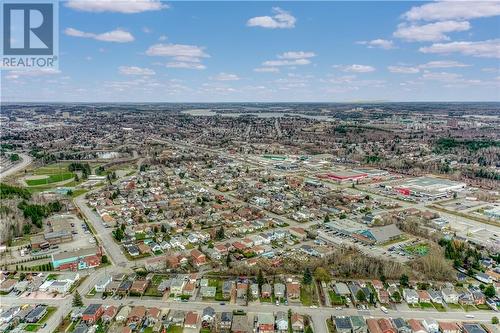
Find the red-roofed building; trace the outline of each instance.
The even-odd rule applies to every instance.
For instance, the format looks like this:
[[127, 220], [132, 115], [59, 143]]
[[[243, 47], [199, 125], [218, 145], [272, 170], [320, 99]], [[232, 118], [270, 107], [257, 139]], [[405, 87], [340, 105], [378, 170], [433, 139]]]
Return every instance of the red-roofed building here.
[[194, 250], [191, 250], [190, 254], [193, 264], [193, 265], [198, 267], [203, 265], [206, 264], [207, 260], [206, 259], [206, 255], [197, 249], [192, 249]]

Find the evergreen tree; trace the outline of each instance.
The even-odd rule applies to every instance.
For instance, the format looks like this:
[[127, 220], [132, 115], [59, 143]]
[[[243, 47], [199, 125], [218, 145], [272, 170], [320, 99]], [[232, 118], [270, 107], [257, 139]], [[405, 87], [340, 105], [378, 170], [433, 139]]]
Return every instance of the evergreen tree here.
[[79, 307], [83, 306], [83, 302], [81, 296], [77, 290], [76, 289], [74, 296], [73, 295], [72, 306], [75, 307]]
[[311, 271], [309, 267], [306, 267], [303, 277], [303, 283], [307, 285], [310, 285], [312, 283], [313, 279]]
[[260, 289], [262, 286], [265, 282], [262, 270], [260, 268], [258, 274], [257, 279], [257, 283]]

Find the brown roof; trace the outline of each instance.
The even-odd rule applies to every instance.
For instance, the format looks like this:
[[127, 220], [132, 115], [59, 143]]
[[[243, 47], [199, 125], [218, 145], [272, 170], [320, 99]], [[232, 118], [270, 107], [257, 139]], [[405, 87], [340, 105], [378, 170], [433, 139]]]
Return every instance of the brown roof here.
[[408, 323], [413, 332], [422, 331], [426, 331], [424, 327], [422, 325], [420, 321], [414, 319], [410, 319], [409, 321], [408, 319]]
[[441, 331], [459, 331], [459, 328], [457, 324], [453, 322], [439, 322], [439, 326]]
[[377, 321], [377, 319], [367, 319], [366, 322], [370, 333], [382, 333], [382, 330], [381, 330]]
[[198, 314], [195, 312], [191, 311], [187, 313], [185, 319], [185, 325], [196, 325], [196, 324], [198, 320]]
[[145, 316], [146, 312], [146, 308], [143, 306], [137, 306], [133, 308], [129, 314], [129, 318], [135, 317], [139, 318], [143, 318]]
[[148, 315], [154, 318], [159, 318], [160, 314], [161, 314], [161, 310], [155, 307], [152, 307], [147, 310]]

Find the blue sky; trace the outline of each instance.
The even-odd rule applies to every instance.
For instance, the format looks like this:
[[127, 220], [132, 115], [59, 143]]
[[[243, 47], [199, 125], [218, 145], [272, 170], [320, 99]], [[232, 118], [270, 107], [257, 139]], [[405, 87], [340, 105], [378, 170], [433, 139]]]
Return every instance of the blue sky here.
[[321, 101], [332, 102], [381, 100], [392, 101], [487, 101], [500, 100], [500, 2], [358, 2], [181, 2], [90, 0], [70, 0], [59, 5], [60, 62], [58, 70], [28, 72], [2, 71], [2, 101], [127, 102]]

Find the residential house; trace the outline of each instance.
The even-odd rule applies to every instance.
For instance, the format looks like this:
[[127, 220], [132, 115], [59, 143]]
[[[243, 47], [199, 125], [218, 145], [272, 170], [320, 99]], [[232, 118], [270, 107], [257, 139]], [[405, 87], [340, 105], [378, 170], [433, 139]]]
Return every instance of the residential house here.
[[214, 298], [216, 294], [216, 287], [212, 286], [204, 286], [200, 288], [200, 293], [203, 298]]
[[208, 328], [213, 326], [215, 318], [216, 314], [214, 309], [211, 307], [208, 307], [204, 308], [201, 319], [203, 328]]
[[130, 289], [130, 293], [136, 295], [142, 295], [146, 290], [148, 286], [150, 281], [148, 280], [134, 280], [132, 284]]
[[206, 255], [197, 249], [193, 249], [190, 253], [191, 260], [193, 264], [193, 266], [198, 267], [199, 267], [206, 264], [207, 262]]
[[144, 320], [145, 320], [146, 312], [146, 308], [143, 306], [135, 306], [130, 312], [128, 317], [127, 318], [127, 325], [131, 327], [139, 327]]
[[444, 302], [447, 303], [454, 304], [458, 303], [459, 298], [459, 294], [452, 288], [445, 288], [441, 290], [442, 297]]
[[291, 327], [293, 332], [296, 333], [303, 333], [305, 328], [305, 324], [304, 317], [303, 315], [297, 313], [293, 313], [291, 317]]
[[86, 322], [86, 323], [93, 324], [99, 320], [102, 315], [104, 311], [103, 305], [99, 304], [89, 304], [85, 310], [82, 315], [82, 320]]
[[440, 332], [443, 333], [459, 333], [461, 332], [460, 328], [456, 323], [452, 322], [438, 322]]
[[406, 321], [402, 318], [396, 318], [392, 320], [393, 326], [396, 330], [397, 333], [412, 333], [412, 331], [410, 327]]
[[353, 333], [366, 333], [368, 332], [368, 328], [364, 319], [362, 316], [357, 315], [355, 316], [351, 316], [349, 317], [351, 322], [352, 330]]
[[415, 319], [411, 319], [409, 320], [408, 321], [408, 325], [410, 326], [412, 333], [428, 333], [424, 327], [421, 322]]
[[341, 317], [334, 317], [332, 318], [335, 326], [335, 331], [338, 333], [351, 333], [352, 331], [352, 325], [349, 317], [345, 317], [343, 316]]
[[382, 333], [382, 331], [380, 327], [379, 326], [377, 319], [371, 318], [370, 318], [366, 320], [366, 321], [369, 333]]
[[233, 320], [231, 326], [231, 333], [252, 333], [252, 330], [249, 324], [247, 315], [236, 315], [238, 316], [233, 316]]
[[463, 332], [466, 333], [486, 333], [486, 331], [482, 328], [480, 324], [476, 323], [463, 323], [462, 326]]
[[277, 331], [281, 333], [287, 333], [288, 331], [288, 316], [286, 312], [282, 311], [278, 311], [276, 314], [276, 321], [275, 319]]
[[24, 321], [28, 323], [35, 323], [39, 321], [44, 317], [47, 312], [47, 306], [43, 305], [38, 305], [40, 306], [37, 306], [33, 309], [24, 317]]
[[417, 290], [417, 291], [419, 302], [424, 303], [429, 303], [431, 302], [431, 298], [429, 293], [425, 290]]
[[231, 328], [233, 317], [233, 313], [231, 312], [221, 312], [220, 315], [218, 322], [219, 331], [222, 332], [229, 332]]
[[161, 311], [160, 309], [155, 307], [152, 307], [147, 309], [146, 316], [147, 324], [149, 327], [153, 327], [154, 326], [160, 321], [161, 317]]
[[171, 293], [177, 296], [182, 294], [186, 282], [184, 279], [178, 278], [173, 278], [170, 285], [170, 293]]
[[274, 286], [274, 294], [275, 298], [283, 298], [285, 295], [285, 288], [286, 288], [284, 284], [282, 283], [275, 283]]
[[443, 304], [443, 300], [442, 295], [439, 291], [432, 289], [428, 291], [431, 301], [432, 302], [436, 304]]
[[422, 319], [422, 324], [427, 331], [427, 332], [431, 333], [435, 333], [439, 332], [439, 325], [437, 321], [433, 319], [424, 319], [423, 321]]
[[259, 288], [258, 284], [254, 283], [253, 282], [250, 286], [250, 293], [252, 297], [252, 299], [258, 299], [259, 297]]
[[193, 329], [197, 328], [197, 325], [199, 317], [197, 312], [190, 311], [186, 314], [184, 324], [185, 329], [186, 328], [193, 328]]
[[104, 311], [101, 317], [103, 321], [104, 322], [108, 323], [112, 321], [115, 317], [116, 316], [118, 311], [117, 307], [113, 306], [108, 306]]
[[182, 326], [184, 325], [185, 317], [185, 312], [181, 310], [172, 310], [169, 312], [168, 321], [173, 325]]
[[378, 323], [382, 333], [396, 333], [396, 331], [392, 324], [390, 320], [386, 318], [383, 318], [378, 320]]
[[196, 283], [190, 281], [185, 284], [183, 289], [182, 291], [182, 295], [191, 296], [193, 295], [196, 288]]
[[117, 322], [124, 322], [128, 317], [131, 311], [131, 307], [127, 306], [125, 306], [120, 309], [115, 318]]
[[272, 293], [272, 286], [270, 284], [266, 283], [262, 285], [261, 292], [261, 297], [264, 298], [270, 298]]
[[101, 292], [101, 293], [106, 291], [106, 287], [112, 282], [112, 277], [109, 275], [105, 275], [96, 283], [94, 287], [96, 292]]
[[239, 282], [238, 281], [236, 291], [237, 289], [237, 298], [239, 299], [246, 300], [247, 296], [248, 284], [246, 283]]
[[300, 283], [296, 282], [290, 282], [292, 283], [287, 283], [286, 287], [286, 291], [287, 297], [289, 300], [295, 300], [300, 298]]
[[274, 329], [275, 325], [274, 315], [271, 313], [258, 313], [257, 316], [256, 327], [259, 333], [274, 333]]
[[419, 301], [418, 293], [415, 290], [406, 288], [404, 289], [403, 290], [403, 297], [405, 301], [409, 304], [417, 304]]
[[228, 298], [230, 298], [234, 288], [234, 281], [227, 280], [223, 282], [222, 291], [223, 297], [227, 299]]

